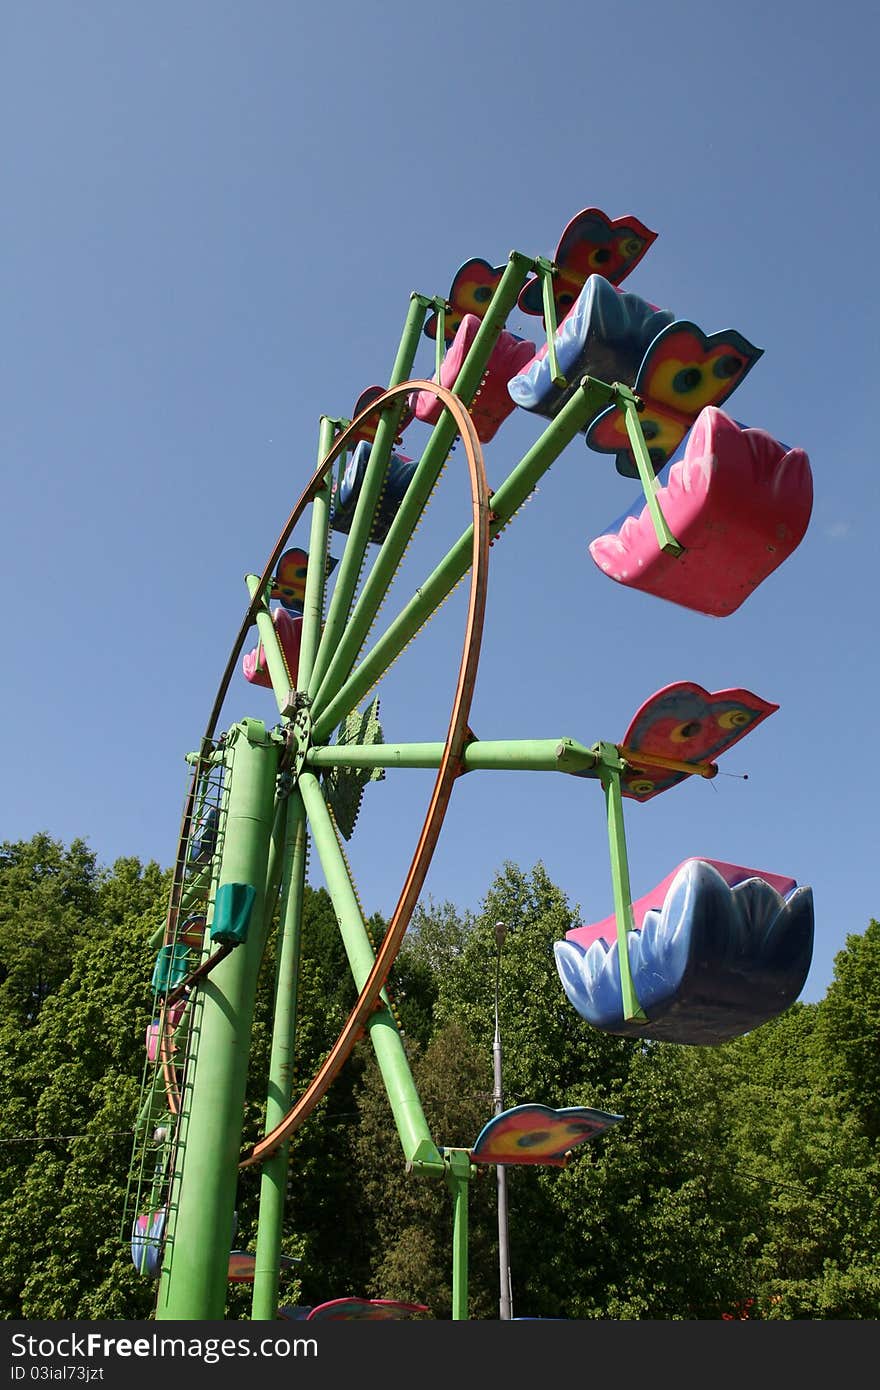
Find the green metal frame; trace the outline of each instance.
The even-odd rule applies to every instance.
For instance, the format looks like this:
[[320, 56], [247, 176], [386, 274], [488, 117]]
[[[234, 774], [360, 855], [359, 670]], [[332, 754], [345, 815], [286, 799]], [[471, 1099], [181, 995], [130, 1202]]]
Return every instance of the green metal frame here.
[[[234, 725], [218, 748], [206, 737], [199, 753], [188, 756], [198, 769], [220, 759], [227, 779], [225, 830], [216, 861], [179, 887], [179, 912], [211, 899], [212, 885], [234, 882], [254, 885], [256, 929], [226, 959], [199, 977], [188, 1011], [189, 1049], [175, 1143], [159, 1162], [167, 1164], [167, 1231], [156, 1308], [156, 1319], [222, 1320], [241, 1146], [251, 1022], [260, 960], [280, 894], [275, 996], [265, 1134], [270, 1136], [291, 1108], [303, 905], [309, 844], [318, 854], [355, 984], [360, 991], [376, 965], [376, 953], [319, 777], [331, 769], [441, 768], [444, 743], [332, 743], [333, 733], [377, 683], [472, 565], [474, 525], [467, 526], [415, 593], [364, 652], [374, 621], [456, 438], [458, 426], [447, 404], [432, 432], [402, 503], [365, 576], [361, 574], [405, 399], [402, 394], [379, 410], [372, 451], [327, 605], [327, 576], [334, 465], [349, 421], [320, 417], [317, 471], [306, 497], [311, 511], [299, 670], [294, 690], [272, 619], [266, 577], [248, 574], [249, 612], [263, 647], [281, 723], [273, 733], [251, 718]], [[613, 743], [585, 745], [565, 737], [499, 741], [471, 739], [460, 752], [458, 773], [509, 770], [557, 771], [597, 779], [605, 796], [624, 1011], [628, 1019], [644, 1018], [633, 986], [627, 944], [633, 922], [621, 790], [624, 755]], [[443, 1177], [452, 1195], [454, 1219], [452, 1266], [454, 1320], [468, 1318], [468, 1187], [474, 1171], [467, 1150], [437, 1147], [429, 1132], [393, 1013], [383, 989], [363, 1027], [375, 1051], [408, 1170]], [[639, 418], [639, 400], [628, 387], [583, 377], [559, 412], [491, 496], [490, 538], [499, 536], [560, 454], [601, 408], [613, 403], [623, 412], [659, 545], [670, 554], [683, 550], [666, 526]], [[567, 386], [556, 361], [552, 263], [512, 252], [452, 392], [467, 406], [478, 389], [493, 348], [530, 272], [541, 276], [551, 373], [556, 384]], [[254, 1319], [274, 1319], [277, 1307], [289, 1146], [286, 1138], [263, 1163], [252, 1309]], [[436, 380], [442, 363], [446, 301], [413, 294], [388, 386], [408, 382], [427, 310], [437, 311]], [[145, 1093], [149, 1120], [156, 1108], [156, 1075]]]

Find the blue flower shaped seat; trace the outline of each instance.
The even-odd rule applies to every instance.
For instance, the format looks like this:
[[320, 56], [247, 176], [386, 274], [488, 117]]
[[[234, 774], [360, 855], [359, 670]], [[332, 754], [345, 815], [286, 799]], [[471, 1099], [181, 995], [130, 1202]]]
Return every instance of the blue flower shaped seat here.
[[687, 1044], [714, 1045], [746, 1033], [783, 1012], [795, 1001], [804, 985], [811, 963], [814, 931], [813, 890], [781, 876], [720, 861], [692, 858], [685, 860], [652, 891], [632, 905], [635, 929], [628, 932], [629, 963], [636, 996], [647, 1021], [624, 1017], [615, 917], [574, 929], [554, 945], [556, 964], [565, 993], [577, 1011], [593, 1026], [607, 1033]]
[[595, 274], [588, 277], [574, 305], [556, 329], [554, 344], [558, 367], [568, 384], [563, 388], [554, 383], [546, 343], [508, 384], [509, 394], [516, 405], [552, 419], [576, 390], [579, 381], [585, 374], [607, 383], [619, 382], [629, 385], [634, 383], [648, 348], [661, 331], [674, 322], [674, 313], [660, 309], [634, 294], [618, 290], [601, 275]]
[[[416, 461], [396, 452], [392, 452], [377, 506], [370, 535], [371, 542], [380, 543], [385, 538], [415, 471]], [[354, 449], [335, 490], [331, 526], [334, 531], [345, 534], [349, 532], [369, 460], [372, 444], [367, 440], [361, 440]]]

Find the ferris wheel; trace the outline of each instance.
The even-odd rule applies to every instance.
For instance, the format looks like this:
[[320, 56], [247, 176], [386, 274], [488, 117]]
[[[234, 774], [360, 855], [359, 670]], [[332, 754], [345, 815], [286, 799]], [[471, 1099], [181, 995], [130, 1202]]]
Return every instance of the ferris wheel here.
[[[476, 738], [470, 723], [487, 610], [492, 547], [573, 440], [606, 454], [642, 489], [631, 509], [593, 540], [591, 558], [611, 580], [718, 617], [733, 611], [796, 549], [808, 525], [813, 490], [807, 455], [732, 420], [720, 408], [762, 354], [737, 330], [709, 333], [619, 288], [656, 237], [643, 223], [587, 208], [568, 223], [552, 259], [512, 252], [505, 266], [474, 258], [459, 269], [446, 296], [412, 295], [388, 385], [365, 388], [350, 417], [320, 417], [316, 463], [258, 571], [246, 575], [248, 598], [190, 768], [167, 918], [155, 936], [154, 996], [129, 1190], [133, 1260], [157, 1282], [156, 1318], [223, 1319], [228, 1281], [252, 1280], [254, 1317], [278, 1317], [289, 1139], [317, 1107], [364, 1035], [373, 1043], [407, 1168], [446, 1180], [458, 1213], [466, 1211], [468, 1182], [479, 1163], [564, 1162], [622, 1117], [534, 1104], [494, 1115], [470, 1149], [449, 1148], [431, 1136], [410, 1071], [389, 982], [447, 818], [455, 815], [455, 783], [469, 771], [556, 772], [594, 782], [605, 796], [614, 902], [610, 919], [574, 929], [555, 947], [561, 990], [592, 1026], [627, 1036], [713, 1045], [757, 1026], [789, 1007], [804, 985], [813, 947], [812, 894], [789, 876], [717, 861], [686, 859], [654, 890], [633, 902], [623, 821], [624, 801], [644, 802], [692, 776], [713, 777], [718, 757], [778, 707], [736, 684], [715, 693], [685, 679], [646, 697], [621, 738], [586, 744], [560, 737]], [[357, 997], [350, 1013], [305, 1085], [293, 1080], [302, 925], [307, 876], [320, 871], [332, 903]], [[269, 1088], [261, 1134], [243, 1132], [257, 975], [270, 931], [277, 961]], [[504, 480], [489, 488], [482, 449], [516, 410], [531, 412], [541, 431]], [[262, 1170], [257, 1252], [234, 1251], [236, 1187], [243, 1168]], [[363, 904], [358, 864], [375, 857], [379, 844], [395, 898], [379, 940]], [[453, 1250], [453, 1317], [467, 1318], [467, 1248]], [[515, 307], [541, 321], [534, 343], [506, 328]], [[262, 713], [224, 723], [230, 699], [246, 692]], [[375, 1300], [374, 1316], [423, 1314], [422, 1306]], [[413, 372], [424, 337], [434, 345], [433, 377]], [[371, 1300], [342, 1300], [352, 1316], [370, 1316]]]

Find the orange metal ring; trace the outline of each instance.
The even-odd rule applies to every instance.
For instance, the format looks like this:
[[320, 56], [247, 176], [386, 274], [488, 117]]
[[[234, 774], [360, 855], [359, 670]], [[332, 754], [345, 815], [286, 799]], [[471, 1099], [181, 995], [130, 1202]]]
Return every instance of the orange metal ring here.
[[[351, 1013], [321, 1067], [300, 1098], [274, 1129], [263, 1137], [240, 1162], [240, 1168], [258, 1164], [271, 1156], [312, 1112], [346, 1062], [385, 985], [419, 897], [436, 845], [455, 781], [461, 771], [460, 755], [469, 736], [468, 720], [474, 689], [484, 621], [488, 578], [490, 520], [489, 495], [481, 447], [469, 413], [459, 398], [433, 381], [413, 380], [385, 391], [340, 434], [317, 469], [274, 548], [252, 602], [227, 671], [228, 680], [261, 593], [297, 520], [331, 465], [367, 418], [401, 395], [420, 390], [432, 391], [450, 411], [463, 443], [470, 476], [473, 523], [473, 537], [469, 602], [460, 668], [444, 750], [420, 837], [400, 896], [372, 968]], [[219, 703], [212, 718], [216, 719]]]

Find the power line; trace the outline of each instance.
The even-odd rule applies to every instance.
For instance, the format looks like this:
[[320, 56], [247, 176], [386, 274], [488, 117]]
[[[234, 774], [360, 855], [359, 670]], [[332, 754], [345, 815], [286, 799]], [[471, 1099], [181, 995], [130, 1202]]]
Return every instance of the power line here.
[[39, 1143], [54, 1141], [69, 1141], [88, 1138], [93, 1139], [100, 1139], [108, 1137], [131, 1136], [136, 1132], [132, 1129], [121, 1131], [106, 1131], [95, 1134], [62, 1135], [58, 1134], [31, 1136], [17, 1136], [12, 1138], [0, 1139], [0, 1146], [6, 1146], [14, 1144]]

